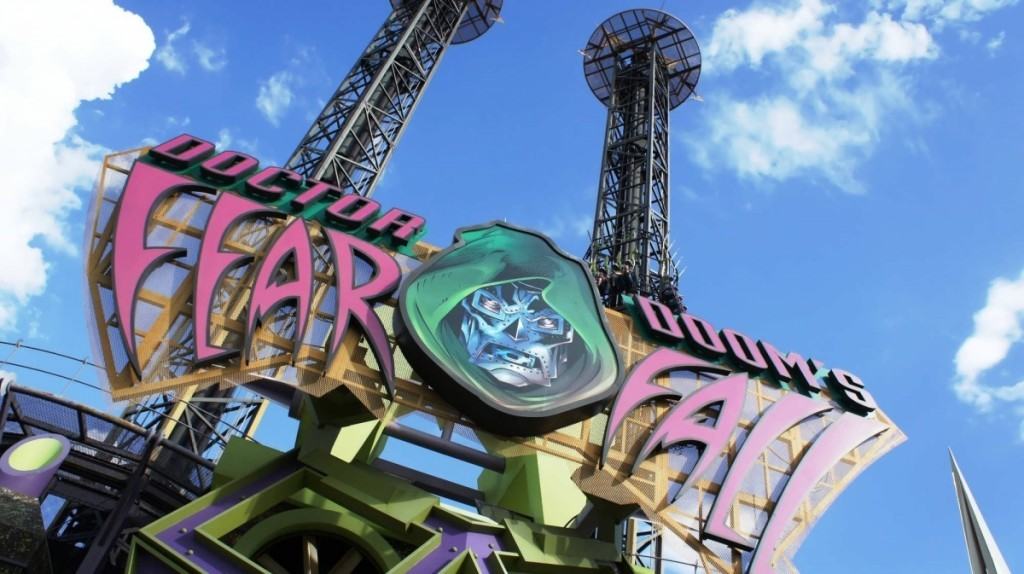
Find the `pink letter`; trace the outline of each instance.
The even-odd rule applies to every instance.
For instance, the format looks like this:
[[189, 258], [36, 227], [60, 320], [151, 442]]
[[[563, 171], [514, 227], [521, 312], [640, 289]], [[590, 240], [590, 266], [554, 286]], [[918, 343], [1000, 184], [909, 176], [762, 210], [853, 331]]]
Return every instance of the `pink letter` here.
[[[699, 478], [726, 447], [739, 421], [746, 395], [748, 376], [744, 373], [724, 378], [702, 387], [679, 402], [658, 424], [634, 461], [631, 473], [635, 473], [641, 464], [654, 450], [688, 442], [697, 442], [703, 444], [698, 461], [679, 491], [685, 491]], [[703, 410], [716, 403], [721, 404], [715, 424], [711, 427], [698, 423], [695, 419]]]
[[[385, 385], [390, 395], [394, 394], [394, 376], [393, 359], [387, 340], [386, 330], [373, 309], [373, 302], [386, 298], [392, 294], [400, 282], [401, 272], [397, 262], [380, 248], [350, 235], [332, 229], [324, 229], [329, 241], [334, 261], [337, 287], [335, 321], [329, 348], [327, 365], [332, 361], [348, 329], [350, 318], [358, 323], [381, 369]], [[355, 286], [355, 259], [357, 255], [371, 264], [375, 271], [372, 277], [364, 283]]]
[[369, 226], [369, 231], [374, 234], [384, 234], [386, 230], [391, 230], [391, 235], [398, 244], [407, 244], [414, 234], [420, 231], [425, 226], [425, 219], [417, 215], [409, 213], [397, 208], [392, 208]]
[[250, 156], [234, 151], [224, 151], [202, 163], [200, 168], [202, 175], [224, 184], [231, 184], [246, 176], [257, 169], [259, 162]]
[[811, 416], [831, 410], [828, 404], [795, 394], [786, 394], [761, 416], [744, 442], [731, 465], [712, 507], [701, 536], [749, 550], [754, 548], [754, 543], [726, 525], [725, 521], [747, 474], [758, 459], [775, 439], [792, 427]]
[[163, 247], [146, 248], [147, 225], [156, 206], [173, 192], [195, 191], [214, 192], [212, 188], [199, 185], [192, 180], [137, 161], [133, 167], [120, 198], [115, 223], [112, 269], [113, 281], [113, 291], [117, 320], [130, 363], [138, 377], [142, 373], [136, 348], [134, 312], [138, 291], [151, 271], [163, 262], [183, 255], [187, 251], [181, 248]]
[[374, 200], [358, 195], [348, 195], [340, 198], [326, 209], [327, 220], [337, 224], [357, 226], [362, 224], [379, 211], [381, 205]]
[[805, 395], [812, 396], [820, 391], [820, 385], [815, 376], [816, 366], [813, 360], [804, 360], [802, 356], [796, 353], [790, 353], [785, 357], [769, 343], [760, 340], [758, 344], [769, 363], [773, 374], [780, 380], [787, 383], [794, 382], [798, 390]]
[[166, 163], [176, 169], [185, 169], [206, 158], [212, 154], [215, 148], [212, 143], [187, 134], [182, 134], [151, 149], [148, 154], [159, 161]]
[[294, 208], [299, 209], [305, 209], [309, 204], [317, 202], [326, 197], [341, 197], [342, 193], [340, 189], [323, 182], [312, 180], [306, 180], [312, 185], [292, 199], [291, 203]]
[[825, 430], [804, 454], [793, 472], [766, 525], [750, 563], [748, 574], [773, 574], [774, 570], [770, 564], [786, 527], [792, 520], [801, 502], [815, 486], [824, 474], [848, 452], [870, 438], [888, 430], [885, 425], [875, 420], [862, 418], [845, 412], [839, 419]]
[[254, 258], [250, 255], [220, 250], [223, 242], [232, 226], [244, 218], [259, 215], [283, 214], [264, 205], [231, 193], [222, 193], [214, 205], [201, 241], [199, 255], [196, 264], [193, 304], [193, 311], [196, 363], [201, 363], [236, 353], [238, 349], [228, 350], [209, 344], [210, 320], [216, 288], [231, 268], [249, 262]]
[[838, 369], [830, 369], [826, 380], [832, 393], [848, 410], [865, 415], [877, 409], [877, 405], [871, 394], [865, 389], [862, 381], [854, 374]]
[[639, 405], [659, 397], [669, 397], [678, 398], [682, 395], [673, 389], [656, 384], [654, 378], [663, 373], [673, 370], [682, 370], [694, 372], [729, 373], [727, 369], [677, 351], [665, 348], [660, 348], [635, 364], [618, 394], [612, 406], [606, 428], [602, 451], [601, 464], [605, 462], [614, 435], [620, 428], [626, 416]]
[[704, 320], [688, 314], [683, 314], [681, 317], [686, 334], [688, 339], [699, 348], [698, 349], [711, 356], [715, 357], [726, 354], [726, 347], [719, 337], [717, 332], [711, 324]]
[[668, 307], [659, 302], [653, 301], [641, 295], [636, 298], [648, 328], [652, 331], [673, 340], [679, 340], [684, 338], [683, 333], [676, 319]]
[[[296, 317], [292, 353], [296, 353], [304, 337], [312, 300], [314, 267], [310, 240], [305, 220], [296, 217], [275, 239], [258, 268], [251, 296], [245, 344], [245, 357], [248, 362], [252, 349], [252, 340], [257, 325], [284, 304], [290, 302], [296, 306]], [[278, 275], [282, 267], [291, 257], [294, 263], [294, 277], [282, 283]]]
[[252, 194], [267, 199], [273, 200], [278, 199], [286, 188], [293, 189], [302, 183], [301, 176], [291, 171], [278, 167], [268, 167], [250, 178], [245, 185], [247, 191]]
[[745, 370], [756, 374], [768, 367], [764, 357], [754, 341], [745, 335], [730, 329], [722, 329], [721, 334], [724, 339], [732, 357], [745, 366]]

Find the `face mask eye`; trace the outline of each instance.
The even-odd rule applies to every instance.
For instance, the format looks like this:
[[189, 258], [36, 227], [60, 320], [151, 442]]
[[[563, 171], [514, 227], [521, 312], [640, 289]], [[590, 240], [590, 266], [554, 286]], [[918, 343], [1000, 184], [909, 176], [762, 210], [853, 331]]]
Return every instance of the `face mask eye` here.
[[483, 314], [496, 319], [500, 319], [503, 315], [504, 307], [501, 302], [484, 292], [478, 291], [474, 297], [472, 306]]
[[532, 322], [533, 329], [541, 333], [558, 335], [563, 333], [563, 320], [560, 316], [554, 315], [555, 316], [548, 315], [546, 316], [541, 316]]

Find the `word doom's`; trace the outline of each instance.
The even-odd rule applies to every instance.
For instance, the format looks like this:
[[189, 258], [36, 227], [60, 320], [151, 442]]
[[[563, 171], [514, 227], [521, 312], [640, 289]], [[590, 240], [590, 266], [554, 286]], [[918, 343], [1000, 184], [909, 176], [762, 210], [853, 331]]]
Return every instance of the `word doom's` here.
[[[749, 382], [747, 373], [730, 374], [728, 369], [671, 349], [661, 348], [634, 366], [612, 407], [605, 436], [601, 463], [606, 460], [612, 441], [628, 414], [643, 403], [659, 398], [679, 400], [658, 423], [644, 442], [627, 474], [633, 474], [647, 457], [656, 450], [680, 444], [692, 444], [699, 447], [700, 455], [679, 492], [685, 491], [704, 475], [725, 450], [739, 425]], [[886, 425], [875, 419], [844, 412], [820, 434], [802, 455], [778, 499], [757, 544], [727, 524], [727, 517], [740, 492], [745, 479], [774, 441], [790, 429], [808, 418], [824, 414], [834, 408], [827, 403], [797, 394], [786, 394], [761, 414], [741, 445], [724, 478], [701, 532], [701, 538], [707, 538], [748, 550], [754, 550], [747, 574], [768, 574], [774, 571], [770, 563], [788, 525], [794, 517], [801, 503], [819, 481], [843, 456], [869, 439], [886, 431]], [[726, 375], [686, 395], [655, 383], [655, 377], [671, 371], [685, 371]], [[707, 424], [704, 414], [717, 405], [718, 413], [712, 425]]]

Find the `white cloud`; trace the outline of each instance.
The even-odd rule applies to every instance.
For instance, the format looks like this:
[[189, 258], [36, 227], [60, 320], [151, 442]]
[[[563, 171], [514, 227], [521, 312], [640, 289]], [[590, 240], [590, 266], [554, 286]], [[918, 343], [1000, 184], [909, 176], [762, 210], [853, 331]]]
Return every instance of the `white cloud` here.
[[187, 66], [183, 58], [174, 45], [178, 39], [188, 34], [191, 28], [190, 23], [186, 19], [179, 28], [171, 32], [165, 34], [164, 44], [156, 51], [155, 57], [167, 70], [183, 74], [187, 71]]
[[744, 100], [724, 91], [708, 99], [704, 138], [687, 138], [699, 162], [707, 168], [726, 167], [747, 179], [781, 181], [796, 177], [820, 178], [846, 192], [859, 193], [865, 189], [856, 176], [857, 165], [873, 151], [886, 118], [899, 111], [914, 115], [909, 84], [901, 73], [905, 65], [938, 57], [938, 48], [927, 28], [921, 23], [894, 20], [891, 14], [870, 9], [858, 23], [840, 21], [838, 9], [821, 0], [795, 0], [784, 4], [755, 6], [743, 11], [728, 10], [715, 23], [705, 58], [710, 74], [739, 73], [742, 69], [763, 70], [780, 79], [760, 96]]
[[223, 128], [218, 131], [218, 136], [216, 142], [214, 142], [217, 149], [222, 151], [230, 148], [233, 140], [232, 134], [231, 134], [229, 129]]
[[66, 2], [27, 2], [9, 6], [0, 20], [0, 54], [18, 54], [17, 58], [0, 58], [0, 150], [4, 183], [0, 190], [4, 209], [0, 210], [0, 307], [0, 330], [10, 330], [17, 326], [18, 309], [45, 290], [49, 265], [47, 257], [51, 252], [75, 253], [77, 249], [65, 233], [68, 215], [82, 205], [76, 190], [92, 183], [99, 171], [99, 161], [105, 149], [84, 140], [74, 132], [76, 107], [85, 100], [109, 99], [117, 87], [136, 78], [146, 67], [156, 44], [151, 30], [139, 16], [114, 5], [111, 0], [70, 0]]
[[939, 29], [949, 24], [957, 24], [979, 20], [990, 12], [1016, 4], [1018, 0], [895, 0], [889, 3], [893, 9], [903, 6], [902, 18], [906, 20], [928, 20]]
[[567, 213], [549, 218], [541, 227], [540, 231], [546, 235], [553, 239], [586, 239], [593, 230], [593, 217], [586, 214], [565, 212]]
[[823, 26], [823, 18], [832, 10], [819, 0], [809, 0], [789, 7], [757, 6], [743, 11], [732, 9], [726, 11], [715, 22], [711, 39], [705, 54], [704, 65], [709, 70], [732, 70], [743, 65], [759, 66], [766, 56], [785, 51], [811, 35], [820, 33]]
[[[156, 52], [155, 57], [167, 70], [184, 75], [188, 69], [186, 58], [188, 51], [187, 47], [182, 53], [175, 44], [191, 32], [191, 23], [187, 20], [183, 20], [182, 25], [176, 30], [165, 33], [164, 42]], [[198, 40], [192, 40], [191, 45], [191, 52], [202, 69], [209, 72], [215, 72], [224, 68], [227, 64], [226, 50], [222, 48], [213, 48]]]
[[219, 49], [214, 49], [196, 40], [193, 44], [193, 50], [199, 63], [200, 67], [207, 71], [218, 71], [224, 68], [227, 63], [226, 52], [223, 48]]
[[1024, 272], [1016, 279], [997, 278], [990, 284], [985, 306], [974, 314], [974, 331], [961, 345], [955, 357], [956, 377], [954, 389], [958, 398], [983, 412], [990, 411], [997, 402], [1014, 403], [1024, 407], [1024, 380], [1007, 386], [991, 386], [982, 381], [985, 374], [1005, 360], [1013, 346], [1021, 341], [1024, 336]]
[[1001, 48], [1005, 40], [1005, 31], [1000, 31], [997, 35], [991, 38], [986, 44], [986, 49], [990, 56], [994, 57]]
[[972, 44], [976, 44], [980, 41], [982, 36], [981, 32], [971, 29], [965, 28], [961, 28], [958, 32], [958, 37], [963, 41]]
[[697, 162], [708, 167], [725, 164], [742, 177], [754, 180], [784, 181], [795, 177], [822, 178], [837, 188], [850, 193], [860, 193], [865, 190], [856, 176], [856, 167], [869, 154], [879, 137], [883, 119], [896, 109], [909, 110], [910, 103], [904, 83], [893, 73], [879, 72], [869, 81], [845, 91], [826, 87], [809, 96], [798, 90], [790, 90], [746, 101], [724, 96], [709, 102], [711, 119], [706, 127], [706, 137], [701, 145], [694, 145]]
[[174, 116], [168, 116], [166, 119], [166, 123], [169, 128], [179, 128], [183, 129], [190, 125], [191, 121], [189, 116], [178, 117]]
[[289, 84], [293, 81], [291, 72], [282, 71], [273, 75], [260, 85], [255, 105], [271, 124], [277, 126], [281, 118], [293, 101], [293, 93]]
[[[258, 140], [253, 140], [236, 137], [229, 128], [223, 128], [218, 131], [216, 142], [214, 142], [217, 149], [222, 151], [228, 149], [233, 149], [240, 151], [259, 157], [266, 157], [259, 152], [258, 144]], [[268, 160], [268, 164], [273, 163]]]

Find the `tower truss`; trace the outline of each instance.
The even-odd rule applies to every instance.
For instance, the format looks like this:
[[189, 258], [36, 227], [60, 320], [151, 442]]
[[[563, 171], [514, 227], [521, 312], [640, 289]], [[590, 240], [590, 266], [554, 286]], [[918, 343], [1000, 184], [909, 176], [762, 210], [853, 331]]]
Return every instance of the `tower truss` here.
[[503, 0], [392, 0], [393, 10], [323, 109], [286, 163], [286, 167], [306, 177], [331, 183], [347, 194], [371, 195], [409, 120], [447, 48], [452, 44], [468, 42], [483, 34], [499, 17]]
[[598, 193], [591, 241], [586, 257], [594, 266], [634, 263], [639, 293], [657, 293], [665, 283], [677, 281], [678, 273], [670, 248], [669, 222], [670, 194], [669, 165], [669, 112], [693, 94], [700, 73], [701, 59], [696, 39], [684, 23], [659, 10], [639, 9], [625, 11], [610, 17], [595, 30], [584, 49], [584, 74], [593, 93], [608, 109]]

